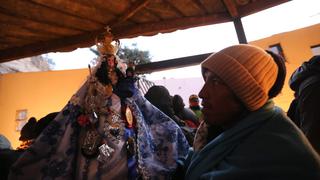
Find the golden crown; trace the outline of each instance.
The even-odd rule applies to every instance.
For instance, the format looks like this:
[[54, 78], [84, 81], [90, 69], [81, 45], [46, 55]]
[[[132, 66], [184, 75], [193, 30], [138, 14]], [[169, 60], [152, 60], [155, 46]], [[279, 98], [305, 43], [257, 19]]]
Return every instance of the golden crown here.
[[108, 26], [106, 29], [107, 31], [104, 33], [102, 38], [96, 40], [96, 45], [98, 50], [101, 56], [102, 55], [110, 54], [115, 56], [119, 48], [120, 42], [119, 40], [115, 40], [112, 35], [111, 30]]

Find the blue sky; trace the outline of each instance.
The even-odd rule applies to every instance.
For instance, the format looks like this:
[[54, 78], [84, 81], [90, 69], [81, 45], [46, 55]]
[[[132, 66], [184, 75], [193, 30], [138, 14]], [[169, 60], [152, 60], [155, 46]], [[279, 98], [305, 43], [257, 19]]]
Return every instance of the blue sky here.
[[[230, 45], [238, 44], [237, 38], [233, 22], [194, 28], [184, 30], [179, 30], [171, 33], [161, 34], [145, 37], [139, 37], [131, 39], [122, 39], [120, 44], [130, 46], [135, 42], [140, 50], [147, 50], [151, 53], [152, 61], [164, 60], [173, 58], [193, 55], [218, 51]], [[243, 18], [242, 21], [246, 36], [248, 41], [251, 41], [263, 38], [279, 33], [293, 30], [311, 25], [320, 23], [320, 0], [294, 0], [289, 2], [260, 12]], [[86, 68], [88, 63], [96, 56], [87, 48], [81, 48], [72, 52], [64, 53], [49, 53], [49, 57], [53, 59], [56, 63], [55, 70], [71, 69]], [[199, 66], [186, 67], [188, 68], [157, 72], [147, 76], [151, 80], [167, 78], [174, 78], [197, 77], [201, 76]]]

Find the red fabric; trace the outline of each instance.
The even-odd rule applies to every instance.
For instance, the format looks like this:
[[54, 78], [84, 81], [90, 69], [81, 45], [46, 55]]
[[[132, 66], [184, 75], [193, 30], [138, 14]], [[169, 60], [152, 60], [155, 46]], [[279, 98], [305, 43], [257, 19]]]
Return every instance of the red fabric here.
[[189, 120], [185, 120], [186, 125], [191, 128], [197, 128], [198, 127], [193, 121]]

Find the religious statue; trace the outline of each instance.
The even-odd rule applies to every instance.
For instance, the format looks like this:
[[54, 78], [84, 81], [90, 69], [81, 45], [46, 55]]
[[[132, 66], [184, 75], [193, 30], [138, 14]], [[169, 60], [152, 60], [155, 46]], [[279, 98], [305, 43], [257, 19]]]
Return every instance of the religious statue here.
[[67, 104], [36, 140], [34, 144], [29, 148], [25, 152], [12, 168], [9, 179], [31, 178], [36, 179], [155, 179], [169, 179], [177, 166], [176, 161], [187, 154], [189, 145], [177, 124], [148, 102], [135, 86], [136, 76], [131, 65], [125, 72], [118, 68], [118, 58], [116, 54], [119, 41], [115, 41], [109, 29], [102, 40], [97, 41], [99, 56], [97, 65], [93, 68], [89, 67], [89, 75], [87, 80], [81, 88], [72, 97]]

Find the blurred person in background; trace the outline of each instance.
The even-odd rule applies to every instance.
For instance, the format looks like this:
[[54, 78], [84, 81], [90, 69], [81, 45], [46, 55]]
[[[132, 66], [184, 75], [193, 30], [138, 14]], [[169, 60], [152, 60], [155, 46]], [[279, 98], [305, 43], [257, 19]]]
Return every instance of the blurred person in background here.
[[201, 109], [199, 101], [199, 97], [195, 94], [191, 94], [193, 95], [190, 95], [189, 100], [189, 107], [196, 115], [199, 121], [201, 121], [202, 115]]

